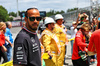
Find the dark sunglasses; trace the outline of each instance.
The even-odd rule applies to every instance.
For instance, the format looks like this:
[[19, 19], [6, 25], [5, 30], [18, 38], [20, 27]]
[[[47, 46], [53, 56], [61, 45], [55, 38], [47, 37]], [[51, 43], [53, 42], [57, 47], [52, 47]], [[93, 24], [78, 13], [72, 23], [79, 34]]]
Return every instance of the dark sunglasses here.
[[30, 21], [34, 21], [36, 19], [38, 21], [39, 21], [43, 18], [41, 17], [28, 17]]

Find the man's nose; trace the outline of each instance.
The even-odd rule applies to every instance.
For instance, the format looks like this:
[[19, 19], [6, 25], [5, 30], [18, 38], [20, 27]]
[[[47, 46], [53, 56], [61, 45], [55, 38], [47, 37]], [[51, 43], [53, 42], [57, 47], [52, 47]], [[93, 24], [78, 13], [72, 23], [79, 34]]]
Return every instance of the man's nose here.
[[37, 22], [37, 19], [35, 18], [34, 22]]

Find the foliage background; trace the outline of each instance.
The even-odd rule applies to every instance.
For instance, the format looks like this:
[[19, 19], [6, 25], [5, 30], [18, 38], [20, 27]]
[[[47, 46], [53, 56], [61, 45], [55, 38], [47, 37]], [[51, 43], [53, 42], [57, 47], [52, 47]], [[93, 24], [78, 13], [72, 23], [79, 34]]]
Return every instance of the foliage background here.
[[[6, 22], [7, 21], [13, 21], [13, 17], [17, 17], [17, 13], [13, 12], [9, 12], [8, 14], [8, 12], [1, 4], [0, 7], [0, 21]], [[61, 10], [62, 11], [57, 11], [51, 10], [48, 12], [46, 12], [46, 16], [48, 17], [56, 14], [60, 14], [65, 13], [65, 11]], [[76, 10], [78, 10], [78, 8], [71, 8], [73, 9], [68, 9], [66, 12], [70, 12]], [[19, 12], [19, 16], [20, 15], [20, 11], [17, 12]], [[25, 12], [26, 11], [21, 11], [21, 12]]]

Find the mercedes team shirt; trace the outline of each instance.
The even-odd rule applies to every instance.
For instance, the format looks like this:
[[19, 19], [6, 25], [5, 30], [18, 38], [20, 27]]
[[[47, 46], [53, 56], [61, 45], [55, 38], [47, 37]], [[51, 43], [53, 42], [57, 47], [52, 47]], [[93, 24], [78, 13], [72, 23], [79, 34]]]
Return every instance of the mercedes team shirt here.
[[23, 28], [19, 33], [16, 38], [14, 42], [14, 51], [13, 55], [14, 53], [13, 58], [13, 64], [21, 65], [30, 66], [41, 66], [41, 52], [40, 43], [38, 39], [37, 34], [30, 31], [25, 28]]

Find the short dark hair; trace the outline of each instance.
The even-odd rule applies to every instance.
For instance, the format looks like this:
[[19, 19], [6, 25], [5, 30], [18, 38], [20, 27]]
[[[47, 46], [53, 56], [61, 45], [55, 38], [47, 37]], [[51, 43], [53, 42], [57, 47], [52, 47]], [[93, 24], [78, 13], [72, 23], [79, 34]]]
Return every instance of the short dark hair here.
[[27, 14], [28, 10], [35, 9], [39, 10], [36, 8], [28, 8], [26, 12], [25, 13], [25, 17], [29, 18], [28, 17]]

